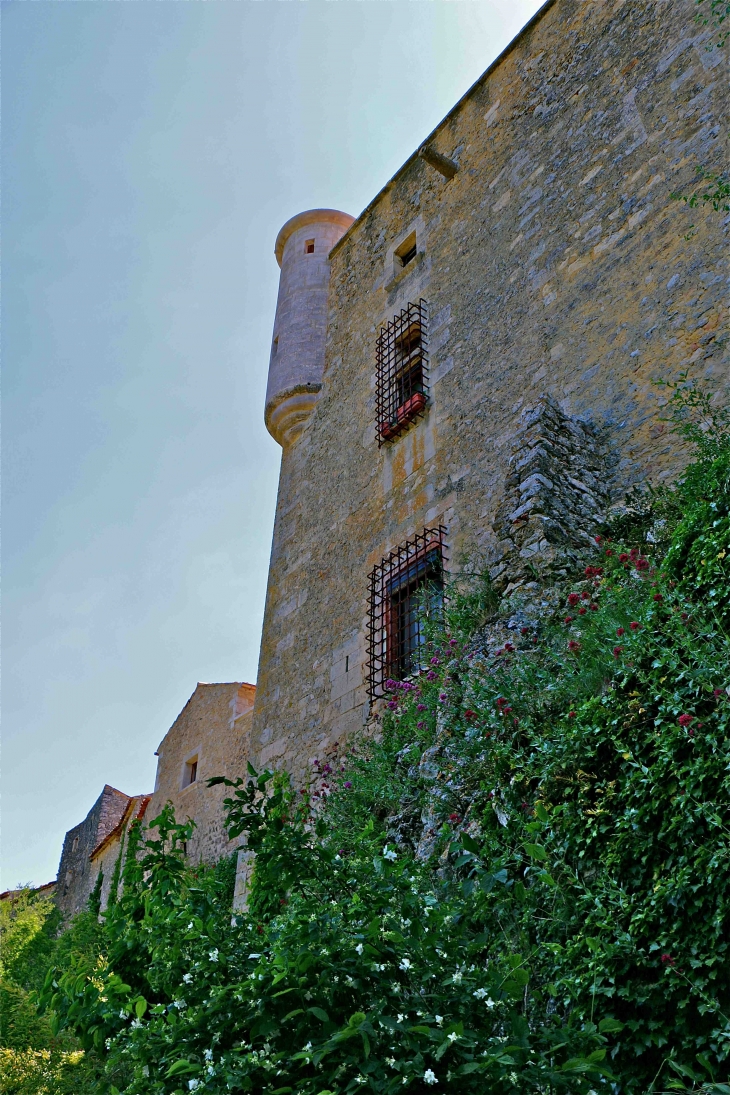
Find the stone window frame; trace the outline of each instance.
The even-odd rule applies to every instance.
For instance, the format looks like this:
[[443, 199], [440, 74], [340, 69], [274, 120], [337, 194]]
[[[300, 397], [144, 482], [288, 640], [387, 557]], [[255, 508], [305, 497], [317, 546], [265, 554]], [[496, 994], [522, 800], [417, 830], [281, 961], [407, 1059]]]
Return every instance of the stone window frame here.
[[[200, 766], [202, 758], [202, 751], [200, 747], [194, 749], [189, 751], [184, 758], [181, 766], [180, 783], [180, 790], [184, 791], [200, 782]], [[193, 778], [190, 778], [192, 764], [195, 764], [195, 772]]]
[[395, 440], [417, 420], [424, 415], [429, 404], [429, 360], [428, 345], [429, 305], [423, 297], [416, 303], [410, 302], [379, 330], [376, 345], [376, 428], [379, 447]]
[[[415, 582], [414, 593], [434, 578], [434, 562], [436, 562], [438, 588], [443, 589], [448, 559], [446, 544], [447, 526], [440, 524], [432, 527], [428, 527], [390, 552], [374, 567], [369, 576], [368, 596], [367, 671], [367, 689], [371, 702], [387, 694], [386, 684], [388, 680], [405, 680], [415, 672], [412, 665], [406, 669], [403, 661], [412, 655], [413, 649], [404, 649], [410, 636], [401, 634], [402, 622], [393, 603], [393, 593], [405, 582], [409, 585]], [[406, 610], [410, 617], [413, 609], [409, 606]]]

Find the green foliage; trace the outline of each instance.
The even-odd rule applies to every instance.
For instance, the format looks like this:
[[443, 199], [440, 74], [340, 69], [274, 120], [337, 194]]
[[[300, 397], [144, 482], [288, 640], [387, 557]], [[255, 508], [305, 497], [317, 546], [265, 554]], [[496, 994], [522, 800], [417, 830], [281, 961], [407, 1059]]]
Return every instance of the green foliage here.
[[77, 953], [93, 953], [98, 947], [100, 932], [96, 919], [86, 913], [77, 918], [65, 933], [59, 934], [62, 918], [53, 902], [32, 889], [24, 889], [0, 904], [0, 952], [2, 959], [0, 986], [0, 1095], [84, 1095], [95, 1089], [97, 1070], [96, 1062], [86, 1056], [68, 1031], [56, 1036], [48, 1016], [38, 1015], [37, 995], [43, 984], [49, 966], [67, 963]]
[[[232, 866], [190, 869], [181, 850], [191, 826], [178, 824], [168, 806], [145, 839], [133, 828], [119, 901], [106, 913], [102, 952], [72, 956], [47, 977], [43, 998], [56, 1030], [70, 1029], [105, 1058], [100, 1090], [136, 1095], [245, 1091], [266, 1095], [344, 1095], [354, 1092], [557, 1093], [629, 1095], [673, 1091], [726, 1095], [730, 1092], [730, 633], [730, 433], [726, 417], [684, 378], [670, 389], [668, 418], [697, 453], [677, 486], [635, 500], [572, 583], [546, 591], [538, 604], [498, 603], [483, 574], [448, 592], [441, 621], [430, 620], [425, 668], [409, 682], [391, 682], [380, 731], [353, 743], [348, 757], [315, 765], [316, 790], [297, 794], [284, 775], [265, 772], [225, 783], [230, 835], [244, 837], [256, 860], [248, 909], [231, 917]], [[520, 607], [535, 620], [504, 644], [504, 627]]]

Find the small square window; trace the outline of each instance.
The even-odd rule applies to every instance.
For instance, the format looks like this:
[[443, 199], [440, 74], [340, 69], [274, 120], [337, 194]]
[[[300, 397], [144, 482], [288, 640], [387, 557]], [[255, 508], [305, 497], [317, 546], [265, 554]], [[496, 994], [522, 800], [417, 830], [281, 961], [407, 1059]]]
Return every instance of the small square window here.
[[407, 238], [394, 252], [394, 259], [396, 268], [403, 268], [416, 258], [417, 252], [417, 242], [416, 233], [412, 232]]
[[424, 621], [429, 616], [440, 612], [443, 604], [445, 527], [427, 529], [391, 553], [371, 572], [369, 580], [368, 677], [368, 692], [372, 699], [385, 694], [387, 680], [403, 680], [420, 669], [420, 652], [424, 643]]
[[197, 781], [198, 763], [198, 756], [196, 755], [185, 760], [182, 785], [184, 789]]
[[425, 411], [428, 401], [427, 304], [422, 300], [417, 304], [410, 304], [385, 327], [381, 329], [377, 342], [376, 407], [379, 446], [394, 439]]
[[314, 239], [310, 239], [305, 241], [305, 254], [313, 254], [315, 251], [315, 243]]

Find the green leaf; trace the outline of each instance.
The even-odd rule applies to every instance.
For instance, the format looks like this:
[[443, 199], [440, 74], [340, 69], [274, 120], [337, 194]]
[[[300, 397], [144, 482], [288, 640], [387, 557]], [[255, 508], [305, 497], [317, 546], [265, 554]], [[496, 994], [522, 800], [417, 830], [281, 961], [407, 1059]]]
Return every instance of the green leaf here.
[[140, 996], [137, 1000], [135, 1004], [135, 1012], [138, 1019], [141, 1019], [144, 1015], [148, 1007], [147, 1002], [144, 998]]
[[185, 1059], [180, 1059], [172, 1064], [168, 1069], [166, 1074], [166, 1078], [170, 1078], [173, 1076], [191, 1073], [199, 1071], [199, 1066], [190, 1062]]
[[461, 844], [466, 850], [475, 854], [479, 854], [480, 847], [474, 839], [466, 833], [461, 833]]
[[307, 1010], [321, 1021], [324, 1022], [329, 1022], [329, 1017], [327, 1013], [322, 1009], [318, 1007], [311, 1007]]
[[525, 850], [530, 857], [541, 862], [547, 860], [548, 854], [546, 850], [541, 846], [536, 844], [528, 843], [524, 845]]
[[546, 808], [543, 803], [537, 802], [535, 805], [535, 812], [538, 819], [544, 823], [548, 821], [549, 816]]
[[601, 1033], [617, 1033], [624, 1029], [624, 1024], [617, 1020], [609, 1017], [601, 1020], [598, 1025], [598, 1028]]

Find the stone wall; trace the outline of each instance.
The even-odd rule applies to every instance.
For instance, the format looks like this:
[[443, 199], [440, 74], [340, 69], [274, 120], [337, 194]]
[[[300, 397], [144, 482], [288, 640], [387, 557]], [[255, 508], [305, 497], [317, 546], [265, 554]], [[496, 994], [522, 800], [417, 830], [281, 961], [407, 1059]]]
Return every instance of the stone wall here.
[[[519, 553], [545, 542], [555, 559], [559, 528], [535, 517], [507, 532], [503, 522], [523, 501], [512, 448], [521, 413], [544, 400], [543, 422], [556, 421], [550, 444], [534, 445], [536, 499], [561, 496], [568, 510], [584, 509], [583, 532], [599, 517], [607, 494], [647, 479], [660, 482], [680, 470], [685, 456], [657, 417], [659, 395], [652, 381], [691, 368], [725, 395], [729, 372], [721, 335], [726, 299], [727, 226], [716, 212], [688, 209], [669, 195], [693, 187], [696, 164], [719, 170], [726, 162], [727, 75], [721, 52], [707, 49], [711, 34], [696, 24], [694, 0], [584, 3], [556, 0], [521, 35], [428, 138], [426, 145], [459, 165], [450, 181], [416, 151], [332, 251], [326, 360], [322, 389], [305, 430], [283, 453], [251, 747], [259, 763], [285, 763], [301, 783], [309, 779], [312, 759], [365, 723], [369, 711], [364, 683], [367, 573], [388, 552], [425, 526], [446, 524], [451, 572], [477, 554], [498, 562], [511, 540]], [[375, 345], [378, 329], [407, 304], [423, 297], [430, 307], [430, 401], [425, 415], [396, 441], [378, 448], [375, 417]], [[418, 257], [399, 270], [393, 253], [415, 231]], [[603, 445], [613, 458], [600, 473]], [[577, 476], [570, 469], [583, 452], [586, 458]]]
[[95, 884], [98, 872], [92, 865], [90, 857], [95, 848], [113, 831], [124, 816], [131, 800], [129, 796], [106, 784], [104, 789], [84, 820], [66, 833], [59, 866], [55, 900], [65, 918], [70, 918], [84, 909]]
[[[158, 748], [158, 767], [156, 785], [146, 813], [148, 821], [154, 819], [168, 801], [172, 803], [179, 822], [191, 817], [197, 824], [187, 849], [189, 858], [194, 862], [214, 862], [235, 849], [241, 841], [229, 842], [224, 826], [223, 799], [230, 793], [222, 786], [207, 788], [206, 780], [217, 775], [230, 777], [245, 776], [255, 687], [249, 684], [235, 682], [220, 684], [199, 684]], [[197, 763], [196, 780], [189, 784], [189, 765], [194, 759]]]

